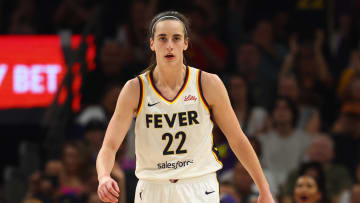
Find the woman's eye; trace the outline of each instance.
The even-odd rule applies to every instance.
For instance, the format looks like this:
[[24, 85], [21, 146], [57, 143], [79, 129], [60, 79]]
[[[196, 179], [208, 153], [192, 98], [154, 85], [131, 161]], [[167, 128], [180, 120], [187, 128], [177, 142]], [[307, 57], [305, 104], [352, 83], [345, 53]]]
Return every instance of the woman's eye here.
[[165, 37], [161, 37], [160, 39], [159, 37], [160, 41], [166, 41], [166, 38]]

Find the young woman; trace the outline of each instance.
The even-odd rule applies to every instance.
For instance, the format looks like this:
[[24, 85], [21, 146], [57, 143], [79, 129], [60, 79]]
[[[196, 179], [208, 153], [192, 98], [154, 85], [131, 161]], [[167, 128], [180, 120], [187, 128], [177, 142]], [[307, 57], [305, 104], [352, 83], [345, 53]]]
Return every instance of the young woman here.
[[257, 157], [248, 140], [241, 129], [231, 105], [226, 89], [218, 76], [184, 65], [184, 51], [188, 49], [189, 37], [189, 25], [187, 20], [181, 13], [170, 11], [158, 14], [152, 21], [149, 28], [151, 50], [155, 53], [155, 61], [145, 72], [136, 78], [129, 80], [120, 93], [115, 111], [107, 129], [102, 147], [97, 158], [97, 168], [99, 184], [98, 193], [101, 200], [107, 202], [116, 202], [120, 192], [115, 181], [111, 178], [110, 174], [114, 164], [115, 154], [121, 144], [135, 114], [136, 118], [135, 130], [136, 138], [136, 175], [139, 179], [135, 196], [135, 202], [170, 202], [174, 203], [193, 202], [219, 202], [219, 184], [216, 177], [216, 171], [223, 167], [213, 150], [213, 142], [212, 133], [213, 123], [210, 117], [210, 113], [225, 135], [237, 157], [249, 172], [260, 191], [259, 203], [270, 203], [274, 202]]
[[323, 194], [324, 189], [321, 185], [318, 179], [308, 175], [306, 175], [298, 177], [294, 190], [294, 197], [295, 203], [321, 203], [330, 202], [328, 201], [324, 201], [325, 197], [325, 194]]

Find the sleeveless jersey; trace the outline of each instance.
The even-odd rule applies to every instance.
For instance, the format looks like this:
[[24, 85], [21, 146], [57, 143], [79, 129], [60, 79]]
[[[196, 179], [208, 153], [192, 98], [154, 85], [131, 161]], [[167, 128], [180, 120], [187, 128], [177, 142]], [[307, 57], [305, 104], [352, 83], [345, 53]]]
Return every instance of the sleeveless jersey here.
[[187, 66], [185, 80], [179, 92], [173, 100], [169, 100], [161, 95], [160, 91], [155, 87], [151, 72], [147, 72], [137, 77], [139, 78], [141, 92], [135, 127], [135, 137], [136, 169], [135, 174], [139, 179], [150, 180], [178, 179], [189, 178], [200, 176], [214, 172], [222, 168], [222, 164], [218, 159], [214, 148], [212, 132], [213, 124], [210, 118], [210, 114], [208, 105], [201, 91], [201, 71]]

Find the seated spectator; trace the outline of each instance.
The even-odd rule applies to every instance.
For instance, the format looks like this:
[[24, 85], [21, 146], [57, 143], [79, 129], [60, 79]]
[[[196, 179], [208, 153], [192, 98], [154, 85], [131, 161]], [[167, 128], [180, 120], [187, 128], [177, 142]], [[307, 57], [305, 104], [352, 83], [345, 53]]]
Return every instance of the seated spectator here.
[[243, 130], [247, 135], [251, 135], [259, 131], [264, 128], [265, 117], [260, 118], [266, 114], [261, 112], [262, 108], [255, 106], [252, 102], [251, 93], [249, 92], [248, 85], [247, 81], [240, 75], [234, 74], [229, 77], [229, 95], [236, 115]]
[[275, 37], [273, 31], [273, 27], [270, 21], [264, 20], [260, 20], [253, 31], [251, 39], [259, 48], [261, 55], [260, 62], [261, 60], [260, 67], [260, 71], [265, 75], [271, 79], [271, 81], [276, 81], [277, 78], [280, 71], [281, 64], [282, 64], [288, 51], [286, 48], [279, 44], [275, 41]]
[[[276, 200], [279, 193], [279, 186], [274, 176], [267, 168], [263, 167], [263, 171], [265, 176], [266, 177], [270, 187], [270, 190], [273, 195], [275, 200]], [[235, 168], [231, 168], [231, 169], [224, 172], [220, 174], [219, 179], [221, 183], [228, 183], [226, 182], [232, 183], [234, 179]], [[255, 151], [255, 152], [260, 159], [262, 156], [261, 145], [259, 141], [258, 141], [256, 137], [249, 137], [250, 144], [251, 144]], [[252, 188], [254, 194], [258, 192], [258, 188], [254, 185], [253, 190]], [[236, 167], [237, 162], [234, 163], [235, 167]]]
[[221, 73], [226, 71], [227, 59], [228, 51], [224, 44], [217, 38], [212, 30], [207, 23], [208, 21], [208, 14], [205, 9], [199, 6], [194, 6], [188, 14], [190, 16], [192, 25], [192, 36], [190, 36], [190, 48], [188, 53], [191, 61], [194, 67], [210, 72], [215, 73]]
[[294, 190], [294, 197], [295, 203], [305, 203], [303, 202], [310, 203], [327, 203], [329, 202], [324, 199], [325, 193], [325, 189], [322, 187], [323, 185], [318, 179], [308, 175], [303, 175], [305, 176], [301, 176], [297, 179], [296, 184]]
[[274, 99], [272, 94], [275, 90], [275, 81], [270, 77], [264, 73], [260, 70], [260, 65], [261, 61], [260, 60], [261, 56], [260, 51], [256, 44], [249, 41], [245, 41], [237, 47], [236, 52], [235, 68], [234, 72], [242, 76], [246, 81], [248, 85], [249, 95], [249, 99], [253, 102], [255, 106], [260, 106], [265, 108], [268, 107], [269, 102]]
[[[320, 164], [324, 173], [325, 183], [326, 183], [325, 187], [328, 192], [327, 195], [327, 199], [336, 201], [342, 193], [351, 185], [351, 178], [346, 168], [341, 165], [335, 164], [333, 163], [334, 153], [334, 143], [332, 139], [328, 136], [324, 135], [317, 135], [313, 137], [310, 147], [307, 151], [307, 161], [303, 164], [309, 164], [313, 162]], [[286, 199], [290, 198], [298, 176], [302, 175], [301, 169], [296, 169], [290, 173], [286, 183], [284, 187], [285, 197]]]
[[122, 88], [122, 85], [114, 84], [109, 84], [105, 90], [102, 94], [99, 104], [96, 104], [87, 106], [81, 111], [76, 120], [77, 124], [83, 127], [85, 127], [91, 121], [95, 121], [102, 122], [107, 124], [109, 122], [112, 115], [115, 109], [116, 104], [118, 96]]
[[[142, 67], [146, 66], [148, 57], [150, 53], [148, 46], [147, 25], [147, 21], [153, 17], [155, 13], [157, 8], [158, 0], [153, 0], [149, 1], [143, 0], [134, 0], [136, 1], [131, 1], [129, 11], [129, 18], [126, 22], [122, 22], [122, 24], [117, 26], [117, 31], [115, 36], [116, 40], [119, 44], [127, 53], [128, 58], [126, 59], [131, 59], [131, 62], [137, 65], [136, 67]], [[130, 71], [133, 73], [137, 73], [133, 70], [139, 70], [139, 69], [134, 67]]]
[[87, 167], [89, 163], [89, 156], [85, 148], [82, 143], [78, 142], [69, 142], [64, 145], [63, 150], [62, 158], [63, 170], [60, 174], [59, 180], [60, 186], [59, 193], [60, 195], [59, 199], [64, 201], [68, 199], [75, 201], [80, 201], [84, 198], [85, 188], [85, 181], [87, 177], [88, 168]]
[[329, 47], [331, 55], [335, 63], [334, 75], [340, 75], [341, 71], [343, 71], [348, 63], [349, 56], [351, 55], [351, 51], [358, 46], [358, 32], [356, 26], [355, 18], [352, 18], [351, 14], [342, 11], [342, 13], [338, 15], [335, 19], [334, 31], [330, 33], [329, 40]]
[[352, 176], [354, 176], [356, 167], [360, 159], [360, 106], [360, 102], [349, 102], [342, 105], [340, 114], [333, 126], [332, 131], [334, 137], [335, 149], [335, 162], [339, 164], [343, 164], [349, 171]]
[[331, 89], [333, 85], [333, 77], [329, 71], [328, 64], [322, 52], [324, 41], [324, 31], [318, 30], [315, 34], [315, 39], [311, 41], [304, 41], [300, 44], [298, 41], [298, 37], [295, 34], [291, 37], [289, 42], [290, 46], [290, 51], [282, 65], [281, 69], [280, 74], [284, 74], [295, 73], [299, 81], [301, 81], [302, 97], [303, 100], [309, 103], [315, 103], [319, 105], [325, 104], [329, 104], [329, 102], [322, 103], [321, 98], [327, 96], [331, 94]]
[[269, 170], [274, 176], [277, 183], [281, 185], [285, 183], [287, 177], [289, 172], [294, 169], [297, 168], [303, 159], [306, 151], [311, 141], [310, 136], [304, 131], [295, 129], [296, 120], [298, 115], [296, 106], [289, 98], [279, 97], [275, 102], [271, 112], [271, 119], [272, 127], [268, 132], [257, 136], [261, 144], [263, 155], [261, 158], [262, 165]]
[[[296, 128], [304, 130], [308, 130], [306, 128], [309, 123], [317, 116], [321, 116], [319, 114], [319, 110], [315, 107], [313, 103], [305, 103], [307, 102], [302, 100], [302, 90], [301, 90], [297, 79], [295, 75], [291, 74], [287, 74], [285, 75], [280, 75], [279, 77], [277, 89], [277, 93], [279, 96], [288, 97], [293, 100], [293, 101], [296, 105], [299, 113], [299, 117], [298, 121], [296, 125]], [[321, 130], [320, 129], [320, 122], [318, 122], [317, 131]]]
[[350, 200], [351, 198], [352, 188], [357, 185], [359, 185], [360, 181], [360, 161], [357, 165], [355, 174], [355, 178], [353, 180], [353, 185], [347, 189], [347, 190], [342, 193], [339, 199], [339, 203], [347, 203], [351, 202]]
[[102, 145], [103, 140], [105, 135], [106, 127], [107, 127], [105, 123], [105, 122], [98, 121], [96, 120], [92, 120], [86, 125], [84, 135], [85, 143], [89, 149], [90, 152], [92, 157], [92, 161], [95, 163], [97, 155]]

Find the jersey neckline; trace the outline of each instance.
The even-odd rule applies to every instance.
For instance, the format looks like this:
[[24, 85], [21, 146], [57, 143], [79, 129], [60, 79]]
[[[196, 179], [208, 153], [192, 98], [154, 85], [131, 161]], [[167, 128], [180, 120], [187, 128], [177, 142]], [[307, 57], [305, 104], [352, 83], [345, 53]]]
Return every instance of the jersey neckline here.
[[153, 71], [150, 71], [150, 73], [148, 75], [150, 83], [151, 86], [155, 93], [162, 99], [171, 104], [175, 102], [180, 96], [184, 90], [187, 85], [189, 81], [189, 77], [190, 71], [188, 66], [186, 66], [186, 72], [185, 76], [184, 81], [180, 89], [176, 95], [172, 100], [168, 99], [165, 96], [164, 97], [156, 86], [154, 82], [153, 75]]

